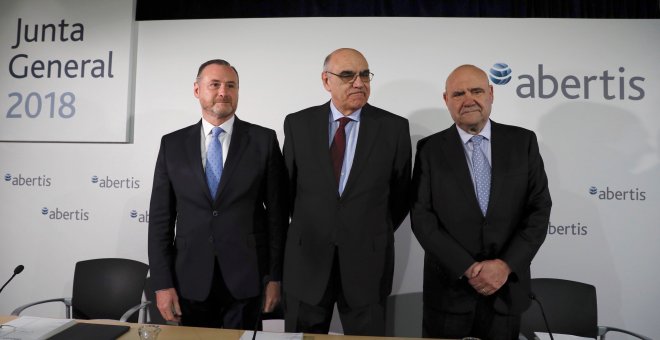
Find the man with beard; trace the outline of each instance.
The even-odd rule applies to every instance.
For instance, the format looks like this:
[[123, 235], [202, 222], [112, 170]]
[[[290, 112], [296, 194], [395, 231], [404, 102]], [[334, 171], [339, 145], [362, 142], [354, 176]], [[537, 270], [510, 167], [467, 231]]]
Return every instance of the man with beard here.
[[530, 305], [530, 264], [546, 236], [551, 207], [548, 183], [535, 134], [527, 129], [497, 123], [489, 119], [493, 100], [493, 88], [484, 72], [473, 65], [464, 65], [455, 69], [447, 78], [444, 99], [455, 124], [447, 129], [419, 141], [414, 168], [411, 218], [413, 231], [425, 251], [423, 307], [423, 336], [437, 338], [461, 338], [469, 336], [484, 339], [518, 339], [521, 313]]
[[288, 218], [286, 172], [275, 131], [240, 120], [235, 114], [238, 102], [239, 79], [236, 69], [224, 60], [215, 59], [200, 65], [194, 85], [194, 94], [201, 104], [202, 118], [198, 123], [166, 135], [162, 138], [154, 175], [150, 209], [148, 248], [152, 283], [156, 293], [157, 305], [165, 320], [178, 321], [187, 326], [246, 329], [252, 329], [255, 325], [261, 304], [262, 282], [266, 282], [264, 311], [270, 312], [280, 300], [283, 249]]

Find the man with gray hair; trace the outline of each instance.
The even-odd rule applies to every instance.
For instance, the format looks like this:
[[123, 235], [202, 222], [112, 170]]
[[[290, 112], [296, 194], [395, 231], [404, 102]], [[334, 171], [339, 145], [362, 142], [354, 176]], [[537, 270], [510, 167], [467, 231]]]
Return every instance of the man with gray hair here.
[[323, 86], [330, 94], [331, 100], [323, 105], [312, 107], [287, 116], [284, 123], [285, 141], [283, 150], [289, 176], [292, 199], [291, 218], [286, 245], [283, 286], [285, 291], [285, 329], [289, 332], [327, 333], [336, 302], [345, 334], [358, 335], [385, 335], [385, 299], [391, 293], [394, 263], [394, 233], [409, 211], [408, 201], [411, 165], [411, 150], [408, 120], [368, 104], [372, 75], [365, 57], [355, 49], [343, 48], [332, 52], [325, 60], [321, 78]]

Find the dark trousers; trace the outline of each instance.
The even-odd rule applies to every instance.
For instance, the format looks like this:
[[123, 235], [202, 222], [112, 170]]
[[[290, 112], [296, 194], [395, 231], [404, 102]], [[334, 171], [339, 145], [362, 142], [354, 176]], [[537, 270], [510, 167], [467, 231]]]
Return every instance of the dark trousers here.
[[453, 338], [474, 337], [482, 339], [497, 340], [510, 340], [519, 338], [520, 322], [520, 316], [508, 315], [500, 314], [493, 309], [494, 296], [488, 297], [480, 297], [473, 311], [461, 314], [455, 314], [443, 312], [425, 304], [423, 310], [423, 320], [422, 335], [426, 338]]
[[327, 288], [319, 304], [311, 305], [297, 299], [289, 294], [285, 295], [285, 332], [298, 332], [322, 334], [328, 334], [335, 304], [336, 303], [343, 329], [345, 335], [385, 336], [385, 300], [373, 304], [354, 308], [348, 305], [344, 296], [342, 287], [337, 253], [335, 252], [333, 267]]
[[186, 326], [218, 328], [242, 329], [249, 330], [254, 329], [260, 306], [260, 297], [256, 297], [240, 300], [236, 300], [231, 294], [227, 288], [220, 269], [216, 260], [211, 291], [206, 300], [202, 301], [189, 300], [179, 296], [179, 301], [182, 312], [181, 325]]

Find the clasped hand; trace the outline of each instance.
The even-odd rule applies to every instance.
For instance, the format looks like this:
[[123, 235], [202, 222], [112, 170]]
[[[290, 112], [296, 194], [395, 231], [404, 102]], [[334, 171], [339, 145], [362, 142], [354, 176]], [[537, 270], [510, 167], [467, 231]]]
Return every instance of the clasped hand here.
[[466, 270], [465, 275], [468, 279], [469, 284], [480, 294], [486, 296], [491, 295], [498, 291], [506, 282], [511, 271], [507, 263], [499, 259], [492, 260], [487, 260], [480, 262], [475, 262]]

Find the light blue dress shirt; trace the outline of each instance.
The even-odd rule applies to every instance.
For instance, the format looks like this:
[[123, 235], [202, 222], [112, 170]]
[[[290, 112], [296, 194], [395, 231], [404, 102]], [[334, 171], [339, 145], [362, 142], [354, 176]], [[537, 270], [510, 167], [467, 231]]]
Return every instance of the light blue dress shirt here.
[[[338, 190], [341, 197], [347, 182], [351, 169], [356, 148], [360, 124], [361, 109], [359, 109], [348, 116], [351, 120], [346, 126], [345, 130], [346, 140], [346, 145], [343, 164], [339, 180], [339, 185]], [[328, 149], [331, 146], [335, 133], [339, 126], [338, 119], [345, 117], [334, 105], [331, 100], [330, 102], [331, 112], [329, 116], [329, 140]]]

